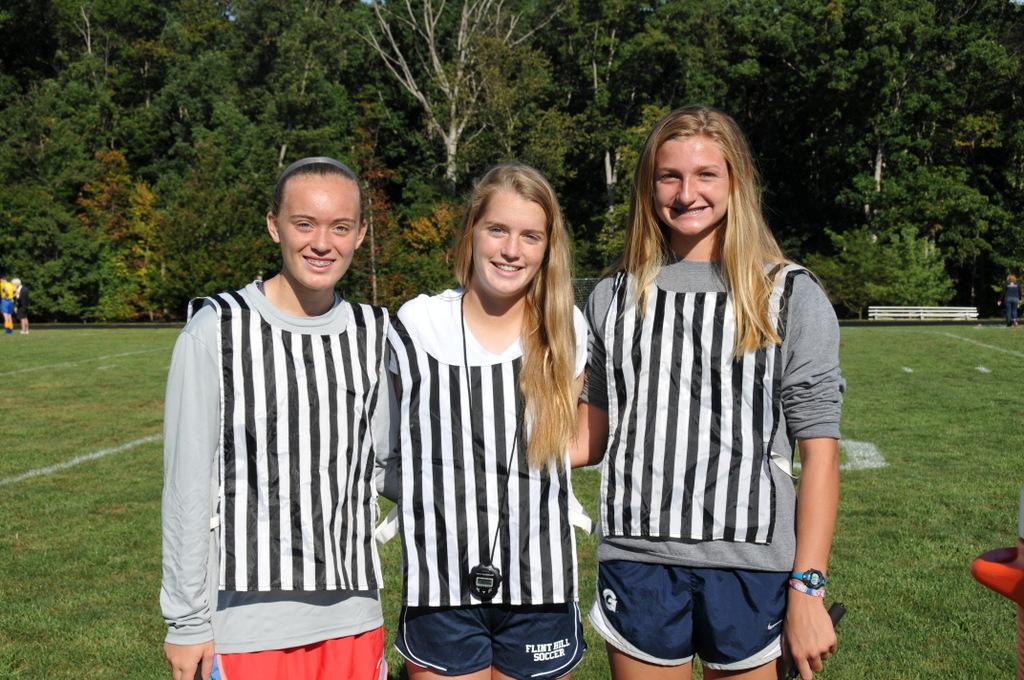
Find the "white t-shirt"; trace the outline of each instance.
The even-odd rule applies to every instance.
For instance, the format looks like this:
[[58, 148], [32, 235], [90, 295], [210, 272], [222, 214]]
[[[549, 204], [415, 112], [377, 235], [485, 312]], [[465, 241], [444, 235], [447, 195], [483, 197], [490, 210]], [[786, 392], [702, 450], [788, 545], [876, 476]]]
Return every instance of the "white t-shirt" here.
[[[463, 293], [461, 289], [449, 289], [435, 296], [421, 295], [405, 303], [400, 309], [397, 316], [420, 348], [439, 361], [448, 365], [460, 366], [464, 363], [461, 312], [461, 301]], [[523, 355], [522, 343], [519, 337], [501, 353], [490, 352], [478, 342], [467, 324], [466, 329], [466, 362], [471, 366], [489, 366], [513, 360]], [[582, 312], [574, 306], [573, 317], [576, 350], [574, 368], [574, 377], [581, 375], [586, 366], [588, 337], [586, 320]]]

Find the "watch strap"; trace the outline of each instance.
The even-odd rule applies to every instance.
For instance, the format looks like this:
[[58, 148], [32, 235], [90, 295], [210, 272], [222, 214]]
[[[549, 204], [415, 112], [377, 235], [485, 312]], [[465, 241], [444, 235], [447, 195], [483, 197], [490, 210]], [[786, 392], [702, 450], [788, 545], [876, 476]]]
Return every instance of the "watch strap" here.
[[819, 571], [815, 569], [809, 569], [805, 571], [793, 571], [789, 577], [800, 582], [809, 588], [816, 589], [825, 587], [828, 583], [828, 579]]
[[795, 579], [790, 579], [789, 584], [790, 588], [813, 597], [821, 598], [825, 598], [826, 591], [824, 587], [816, 589], [807, 587], [803, 582]]

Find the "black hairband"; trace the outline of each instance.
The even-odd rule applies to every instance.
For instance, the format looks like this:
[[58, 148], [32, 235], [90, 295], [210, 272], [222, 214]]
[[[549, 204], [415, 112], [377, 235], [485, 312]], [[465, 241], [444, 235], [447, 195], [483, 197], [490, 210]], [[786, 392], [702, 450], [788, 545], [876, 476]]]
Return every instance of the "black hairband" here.
[[347, 176], [355, 177], [354, 172], [346, 165], [330, 157], [322, 156], [316, 156], [314, 157], [309, 157], [298, 160], [289, 165], [281, 174], [278, 179], [279, 184], [296, 171], [301, 168], [309, 165], [318, 164], [325, 164], [335, 167]]

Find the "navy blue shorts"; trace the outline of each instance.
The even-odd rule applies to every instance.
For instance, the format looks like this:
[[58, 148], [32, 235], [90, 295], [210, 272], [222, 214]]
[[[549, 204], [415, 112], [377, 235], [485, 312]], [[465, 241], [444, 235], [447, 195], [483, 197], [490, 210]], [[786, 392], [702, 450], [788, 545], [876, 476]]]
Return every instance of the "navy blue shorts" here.
[[670, 666], [688, 663], [696, 654], [705, 666], [722, 670], [740, 670], [754, 668], [769, 662], [781, 655], [780, 637], [785, 612], [789, 572], [764, 572], [744, 570], [685, 567], [617, 560], [599, 563], [597, 597], [590, 613], [591, 622], [606, 641], [627, 654], [647, 663]]
[[7, 314], [13, 314], [13, 300], [6, 298], [0, 298], [0, 313]]
[[573, 603], [540, 606], [476, 605], [460, 607], [403, 607], [395, 646], [405, 659], [441, 675], [454, 676], [469, 674], [492, 666], [510, 677], [525, 680], [532, 678], [557, 678], [568, 673], [579, 663], [586, 648], [578, 606]]

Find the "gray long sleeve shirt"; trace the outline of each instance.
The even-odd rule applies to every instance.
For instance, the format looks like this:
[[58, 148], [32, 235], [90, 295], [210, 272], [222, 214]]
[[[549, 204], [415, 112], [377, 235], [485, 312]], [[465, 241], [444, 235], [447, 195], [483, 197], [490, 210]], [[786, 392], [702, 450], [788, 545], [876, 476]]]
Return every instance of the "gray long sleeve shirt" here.
[[[166, 641], [176, 644], [196, 644], [213, 640], [217, 653], [235, 653], [287, 648], [360, 633], [382, 626], [383, 619], [377, 591], [324, 591], [238, 592], [217, 590], [218, 554], [217, 532], [209, 527], [216, 510], [218, 478], [217, 464], [220, 421], [220, 398], [217, 326], [219, 317], [211, 307], [203, 307], [180, 333], [174, 348], [166, 392], [164, 431], [164, 484], [162, 504], [163, 570], [160, 603], [168, 629]], [[271, 324], [293, 333], [345, 333], [352, 316], [347, 306], [337, 304], [322, 316], [305, 318], [287, 316], [275, 309], [252, 283], [242, 291], [243, 298]], [[373, 415], [375, 451], [386, 450], [388, 439], [388, 400], [379, 398], [377, 412]], [[382, 396], [387, 383], [381, 382]]]
[[[797, 276], [795, 281], [787, 313], [787, 331], [782, 347], [781, 415], [772, 450], [787, 455], [792, 453], [796, 440], [821, 437], [838, 438], [844, 382], [841, 377], [838, 360], [839, 332], [834, 310], [819, 285], [808, 276]], [[669, 539], [644, 539], [601, 536], [598, 549], [598, 561], [626, 560], [687, 566], [734, 568], [770, 571], [789, 571], [795, 556], [795, 518], [796, 492], [793, 478], [773, 462], [771, 470], [776, 490], [776, 529], [773, 542], [766, 545], [721, 541], [684, 541]], [[604, 323], [612, 302], [613, 279], [600, 281], [590, 298], [586, 312], [589, 328], [589, 354], [586, 383], [582, 400], [607, 411], [604, 337]], [[680, 261], [664, 267], [655, 281], [661, 289], [677, 292], [725, 292], [726, 286], [717, 263]]]

